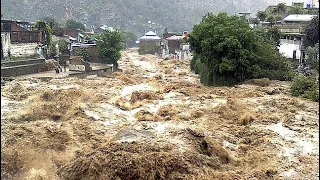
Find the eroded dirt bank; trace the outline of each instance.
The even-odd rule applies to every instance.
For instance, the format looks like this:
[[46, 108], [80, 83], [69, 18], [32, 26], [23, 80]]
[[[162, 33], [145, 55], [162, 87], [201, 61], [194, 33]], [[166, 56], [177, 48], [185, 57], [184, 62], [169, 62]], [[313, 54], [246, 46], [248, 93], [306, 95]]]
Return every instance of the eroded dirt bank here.
[[292, 97], [289, 93], [289, 82], [269, 81], [263, 86], [244, 84], [231, 87], [216, 87], [210, 88], [202, 86], [197, 75], [190, 72], [188, 61], [163, 60], [151, 55], [140, 56], [135, 48], [123, 52], [119, 65], [123, 72], [118, 72], [108, 77], [97, 77], [84, 79], [70, 78], [18, 78], [5, 84], [1, 89], [1, 179], [318, 179], [319, 137], [319, 119], [318, 104], [305, 99]]

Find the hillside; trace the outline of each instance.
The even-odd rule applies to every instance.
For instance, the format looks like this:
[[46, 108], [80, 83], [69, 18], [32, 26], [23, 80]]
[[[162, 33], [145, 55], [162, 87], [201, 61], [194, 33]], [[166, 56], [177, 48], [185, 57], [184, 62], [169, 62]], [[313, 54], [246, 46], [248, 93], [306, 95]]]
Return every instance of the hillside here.
[[[240, 12], [251, 12], [254, 17], [258, 10], [265, 9], [268, 5], [278, 3], [278, 0], [235, 0], [237, 1], [229, 0], [224, 1], [212, 0], [161, 0], [137, 0], [133, 1], [119, 0], [45, 0], [1, 0], [1, 11], [4, 18], [33, 21], [40, 19], [47, 16], [51, 16], [57, 19], [61, 22], [71, 18], [91, 25], [99, 26], [103, 24], [114, 27], [125, 29], [129, 29], [141, 33], [145, 30], [152, 28], [158, 31], [162, 31], [167, 27], [172, 31], [177, 31], [190, 30], [194, 24], [200, 21], [203, 15], [208, 12], [217, 13], [220, 11], [224, 11], [230, 14], [236, 14]], [[148, 21], [154, 22], [154, 25], [148, 23]]]

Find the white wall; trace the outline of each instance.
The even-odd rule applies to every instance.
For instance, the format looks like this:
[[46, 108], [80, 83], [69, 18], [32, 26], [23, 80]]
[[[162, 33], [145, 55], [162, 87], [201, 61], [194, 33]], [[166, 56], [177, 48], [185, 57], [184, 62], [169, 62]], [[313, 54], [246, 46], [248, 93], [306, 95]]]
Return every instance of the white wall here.
[[4, 57], [5, 58], [6, 58], [10, 55], [8, 54], [10, 47], [11, 49], [11, 44], [10, 44], [11, 42], [10, 37], [10, 33], [8, 32], [1, 32], [1, 39], [2, 47], [1, 47], [3, 51]]
[[11, 56], [18, 57], [25, 57], [32, 56], [38, 54], [37, 51], [37, 43], [18, 43], [16, 44], [11, 44]]
[[17, 43], [11, 44], [10, 33], [8, 32], [1, 32], [2, 48], [4, 56], [4, 58], [8, 58], [9, 57], [9, 53], [10, 51], [11, 57], [27, 57], [32, 56], [38, 54], [37, 51], [37, 43]]
[[293, 51], [296, 50], [296, 59], [300, 59], [301, 52], [300, 49], [300, 45], [294, 44], [285, 43], [281, 43], [279, 48], [278, 48], [280, 53], [281, 53], [286, 57], [292, 59], [293, 57]]

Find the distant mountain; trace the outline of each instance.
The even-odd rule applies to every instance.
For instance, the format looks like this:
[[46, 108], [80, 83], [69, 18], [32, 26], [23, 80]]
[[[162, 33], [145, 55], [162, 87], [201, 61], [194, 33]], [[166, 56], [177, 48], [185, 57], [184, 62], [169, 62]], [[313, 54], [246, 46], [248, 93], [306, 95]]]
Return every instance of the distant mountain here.
[[195, 0], [1, 0], [1, 10], [4, 19], [35, 21], [44, 17], [50, 16], [63, 23], [68, 19], [74, 19], [81, 22], [98, 27], [105, 24], [105, 25], [132, 31], [142, 33], [146, 30], [153, 30], [162, 31], [167, 27], [169, 31], [179, 31], [190, 30], [194, 24], [198, 23], [205, 14], [209, 12], [216, 13], [223, 11], [229, 14], [237, 14], [240, 12], [251, 12], [254, 17], [259, 10], [263, 10], [269, 5], [274, 5], [280, 2], [280, 0]]

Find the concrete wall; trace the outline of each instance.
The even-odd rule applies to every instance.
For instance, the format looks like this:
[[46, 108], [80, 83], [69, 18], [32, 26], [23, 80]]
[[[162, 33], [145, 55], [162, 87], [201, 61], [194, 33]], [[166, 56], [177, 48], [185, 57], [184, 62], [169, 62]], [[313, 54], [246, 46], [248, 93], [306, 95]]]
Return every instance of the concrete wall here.
[[91, 68], [89, 63], [85, 62], [81, 56], [70, 56], [69, 65], [69, 70], [72, 71], [85, 71], [87, 72], [92, 71], [92, 68]]
[[9, 51], [11, 47], [10, 33], [8, 32], [1, 32], [1, 46], [3, 54], [3, 55], [5, 59], [9, 57]]
[[4, 77], [17, 76], [21, 75], [37, 73], [41, 71], [43, 71], [43, 67], [44, 65], [45, 59], [31, 59], [27, 60], [15, 61], [2, 62], [1, 65], [1, 76]]
[[87, 77], [92, 75], [103, 76], [112, 74], [112, 67], [108, 67], [104, 69], [95, 70], [88, 72], [80, 72], [70, 73], [69, 76], [81, 78], [87, 78]]
[[7, 67], [1, 68], [1, 76], [6, 77], [14, 76], [18, 76], [27, 74], [31, 74], [40, 72], [40, 70], [43, 65], [44, 64], [32, 64], [30, 65], [25, 65], [17, 66], [13, 68], [11, 67]]
[[16, 44], [11, 44], [11, 56], [18, 57], [28, 57], [33, 56], [38, 54], [37, 51], [37, 43], [18, 43]]

